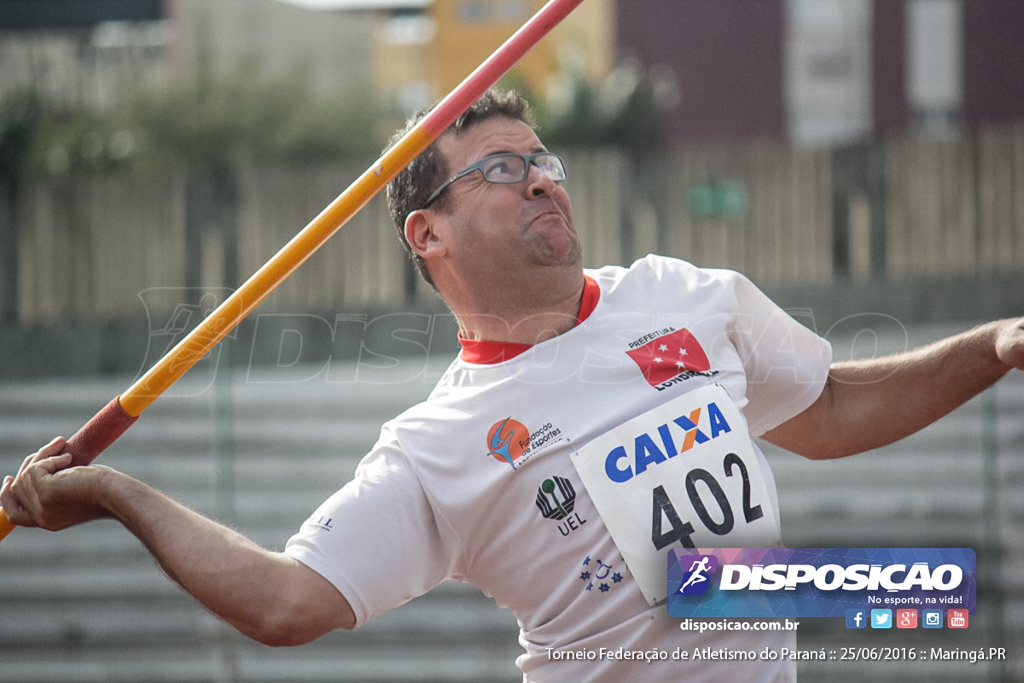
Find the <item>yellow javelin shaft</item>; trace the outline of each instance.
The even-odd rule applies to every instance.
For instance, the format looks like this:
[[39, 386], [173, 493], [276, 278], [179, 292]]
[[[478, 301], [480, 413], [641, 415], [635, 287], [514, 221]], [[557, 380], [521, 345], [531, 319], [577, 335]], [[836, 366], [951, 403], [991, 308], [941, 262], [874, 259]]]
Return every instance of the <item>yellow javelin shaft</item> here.
[[435, 139], [418, 127], [404, 137], [370, 169], [363, 173], [354, 183], [247, 280], [190, 333], [120, 396], [121, 406], [128, 415], [137, 417], [189, 369], [200, 360], [341, 227], [378, 193], [382, 187]]

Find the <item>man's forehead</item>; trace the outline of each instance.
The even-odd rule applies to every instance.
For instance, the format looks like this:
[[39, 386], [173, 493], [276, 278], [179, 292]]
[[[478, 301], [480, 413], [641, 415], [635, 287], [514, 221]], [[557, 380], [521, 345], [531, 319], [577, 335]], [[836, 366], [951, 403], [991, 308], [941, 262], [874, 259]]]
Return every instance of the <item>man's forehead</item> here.
[[452, 165], [465, 165], [491, 154], [507, 151], [540, 151], [544, 148], [532, 127], [520, 120], [504, 117], [494, 117], [475, 124], [458, 132], [448, 130], [438, 141], [438, 147], [443, 156]]

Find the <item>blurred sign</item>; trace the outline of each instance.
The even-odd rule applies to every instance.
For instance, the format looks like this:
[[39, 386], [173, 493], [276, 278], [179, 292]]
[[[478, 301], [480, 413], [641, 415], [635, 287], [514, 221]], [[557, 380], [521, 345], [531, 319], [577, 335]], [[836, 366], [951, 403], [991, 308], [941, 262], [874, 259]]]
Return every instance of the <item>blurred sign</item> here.
[[105, 21], [155, 21], [163, 19], [163, 0], [104, 0], [100, 2], [93, 0], [0, 0], [0, 30], [60, 29], [88, 28]]
[[745, 189], [743, 183], [738, 180], [725, 180], [701, 185], [691, 185], [688, 191], [688, 201], [690, 216], [694, 219], [722, 219], [742, 216], [745, 212], [747, 202]]

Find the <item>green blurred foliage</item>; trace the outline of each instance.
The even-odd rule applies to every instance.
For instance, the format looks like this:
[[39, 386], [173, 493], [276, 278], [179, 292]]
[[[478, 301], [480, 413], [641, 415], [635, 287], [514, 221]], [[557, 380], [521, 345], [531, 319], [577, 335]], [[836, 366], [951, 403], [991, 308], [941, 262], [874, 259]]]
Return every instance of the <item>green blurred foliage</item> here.
[[657, 77], [630, 63], [624, 63], [617, 66], [603, 83], [595, 83], [578, 74], [570, 72], [562, 75], [561, 94], [549, 101], [542, 101], [538, 107], [538, 120], [545, 143], [550, 146], [580, 147], [613, 146], [637, 154], [658, 148], [664, 140], [660, 124], [659, 84]]
[[27, 162], [28, 178], [35, 179], [64, 174], [107, 172], [127, 169], [131, 162], [133, 146], [131, 133], [113, 119], [89, 112], [54, 111], [43, 107], [40, 111]]
[[39, 97], [33, 92], [19, 92], [0, 100], [0, 177], [15, 177], [23, 174], [34, 142], [37, 137], [40, 109]]
[[369, 85], [352, 86], [348, 91], [328, 96], [317, 96], [301, 68], [285, 76], [261, 77], [255, 63], [249, 61], [227, 76], [217, 78], [198, 68], [193, 75], [162, 87], [145, 87], [128, 96], [126, 124], [138, 137], [137, 161], [141, 167], [181, 164], [206, 167], [253, 163], [306, 163], [367, 157], [378, 153], [386, 136], [378, 129], [382, 120], [397, 119]]
[[[15, 174], [30, 180], [65, 174], [120, 172], [160, 172], [175, 168], [221, 169], [244, 164], [292, 165], [351, 160], [372, 161], [403, 120], [403, 115], [369, 84], [351, 86], [341, 93], [317, 94], [308, 73], [300, 66], [277, 76], [264, 76], [257, 59], [246, 60], [223, 76], [198, 64], [185, 75], [166, 83], [134, 83], [123, 92], [120, 107], [109, 113], [56, 110], [31, 92], [0, 101], [0, 162], [8, 172], [18, 158]], [[663, 141], [659, 124], [659, 105], [654, 79], [631, 65], [619, 65], [603, 83], [593, 83], [580, 76], [564, 75], [561, 98], [546, 100], [509, 75], [498, 86], [518, 89], [534, 104], [543, 140], [552, 147], [613, 146], [638, 154], [658, 147]]]
[[344, 92], [318, 96], [302, 68], [277, 77], [261, 76], [256, 64], [249, 61], [222, 78], [197, 69], [190, 75], [165, 84], [135, 84], [122, 93], [122, 105], [110, 113], [62, 110], [51, 107], [32, 91], [0, 100], [0, 169], [30, 180], [65, 174], [120, 172], [158, 172], [183, 166], [211, 169], [253, 163], [286, 165], [376, 158], [390, 133], [401, 124], [401, 115], [369, 85], [352, 86]]

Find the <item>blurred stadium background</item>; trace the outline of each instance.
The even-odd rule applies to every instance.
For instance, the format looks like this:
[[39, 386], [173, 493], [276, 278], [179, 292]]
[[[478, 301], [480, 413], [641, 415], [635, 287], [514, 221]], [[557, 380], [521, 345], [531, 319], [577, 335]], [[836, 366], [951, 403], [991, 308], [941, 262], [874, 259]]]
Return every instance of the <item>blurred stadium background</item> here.
[[[1024, 4], [1016, 0], [587, 0], [504, 80], [536, 102], [545, 143], [565, 156], [588, 265], [623, 263], [653, 251], [744, 272], [848, 358], [900, 349], [990, 318], [1024, 314]], [[0, 5], [0, 469], [7, 474], [51, 435], [73, 432], [369, 166], [406, 114], [446, 93], [543, 3], [537, 0], [1, 0]], [[378, 198], [105, 453], [102, 459], [278, 548], [313, 508], [347, 478], [384, 421], [425, 394], [455, 348], [453, 322], [410, 269]], [[136, 541], [115, 525], [98, 523], [56, 535], [18, 530], [0, 546], [0, 681], [515, 680], [516, 620], [471, 589], [447, 585], [353, 634], [335, 634], [296, 650], [271, 650], [246, 641], [206, 614], [159, 573]], [[979, 557], [979, 609], [967, 632], [885, 634], [884, 645], [1008, 648], [1008, 662], [801, 664], [804, 679], [1009, 680], [1024, 679], [1024, 512], [1024, 382], [1018, 372], [934, 427], [893, 447], [837, 463], [812, 463], [772, 450], [788, 544], [796, 546], [973, 546]], [[801, 648], [880, 644], [878, 635], [819, 620], [801, 624]]]

